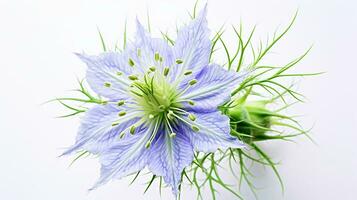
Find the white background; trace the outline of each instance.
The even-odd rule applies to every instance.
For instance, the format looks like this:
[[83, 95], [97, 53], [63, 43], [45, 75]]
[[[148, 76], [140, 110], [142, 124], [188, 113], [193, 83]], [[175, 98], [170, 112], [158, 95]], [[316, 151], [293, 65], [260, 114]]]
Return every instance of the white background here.
[[[71, 53], [84, 51], [96, 54], [100, 49], [96, 26], [100, 28], [109, 44], [113, 44], [120, 38], [125, 20], [128, 20], [129, 34], [134, 32], [133, 23], [136, 16], [145, 21], [147, 8], [150, 12], [153, 31], [166, 30], [174, 31], [175, 25], [189, 20], [187, 13], [192, 7], [194, 2], [186, 0], [165, 1], [151, 0], [121, 0], [61, 1], [35, 0], [29, 1], [11, 0], [0, 0], [0, 7], [0, 159], [0, 199], [28, 200], [99, 199], [104, 200], [133, 199], [160, 199], [156, 186], [143, 196], [144, 185], [142, 181], [128, 188], [128, 180], [116, 181], [88, 194], [87, 189], [94, 183], [99, 174], [99, 166], [96, 159], [83, 159], [68, 169], [70, 159], [57, 157], [63, 149], [73, 143], [79, 121], [78, 119], [55, 119], [56, 115], [65, 113], [65, 109], [57, 104], [39, 105], [50, 98], [71, 94], [67, 91], [76, 87], [76, 77], [84, 77], [85, 66]], [[258, 192], [261, 199], [286, 199], [290, 200], [313, 199], [341, 199], [348, 200], [356, 199], [355, 194], [357, 187], [356, 131], [357, 117], [356, 73], [357, 21], [356, 3], [351, 0], [267, 0], [263, 1], [223, 0], [218, 1], [210, 0], [208, 10], [209, 27], [213, 30], [217, 30], [221, 24], [237, 24], [242, 20], [249, 28], [258, 23], [257, 38], [265, 39], [266, 35], [287, 24], [297, 8], [300, 10], [298, 19], [292, 30], [274, 51], [269, 60], [272, 63], [281, 63], [297, 56], [314, 43], [314, 49], [301, 64], [299, 70], [304, 72], [327, 71], [325, 75], [301, 80], [299, 90], [308, 97], [306, 104], [297, 106], [294, 111], [305, 115], [301, 119], [306, 127], [314, 125], [313, 136], [319, 145], [314, 145], [305, 138], [296, 139], [296, 143], [270, 143], [269, 150], [275, 159], [282, 162], [279, 168], [285, 182], [286, 190], [284, 195], [281, 194], [278, 183], [270, 170], [266, 170], [255, 182], [262, 187]], [[231, 195], [222, 191], [219, 199], [234, 199]], [[161, 199], [168, 199], [172, 196], [168, 189]], [[184, 195], [182, 199], [192, 199], [189, 193]], [[227, 40], [233, 37], [233, 33], [226, 33]], [[248, 193], [248, 199], [253, 199]]]

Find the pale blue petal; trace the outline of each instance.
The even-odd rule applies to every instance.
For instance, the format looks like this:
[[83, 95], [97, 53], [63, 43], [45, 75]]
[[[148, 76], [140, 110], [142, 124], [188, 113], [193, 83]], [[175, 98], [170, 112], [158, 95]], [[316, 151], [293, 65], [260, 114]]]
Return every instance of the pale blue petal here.
[[[197, 132], [193, 131], [190, 126], [183, 126], [187, 135], [188, 136], [196, 151], [205, 152], [214, 152], [218, 149], [226, 149], [230, 147], [235, 148], [240, 148], [244, 147], [244, 144], [236, 138], [230, 135], [230, 125], [229, 118], [218, 111], [208, 113], [192, 113], [197, 116], [195, 122], [189, 122], [201, 129]], [[189, 121], [189, 119], [186, 120]]]
[[101, 171], [101, 175], [99, 179], [96, 183], [90, 190], [95, 189], [111, 180], [115, 179], [119, 179], [126, 176], [141, 170], [146, 166], [148, 158], [149, 150], [144, 146], [149, 139], [152, 129], [148, 128], [143, 128], [135, 134], [124, 138], [115, 143], [108, 148], [103, 152], [100, 155]]
[[177, 130], [177, 135], [173, 138], [169, 137], [168, 133], [162, 131], [157, 141], [152, 146], [150, 150], [150, 159], [148, 164], [149, 168], [154, 174], [158, 176], [162, 176], [164, 180], [168, 185], [172, 187], [172, 191], [176, 196], [178, 193], [178, 189], [181, 182], [181, 176], [183, 171], [185, 167], [189, 166], [192, 162], [193, 158], [193, 148], [188, 137], [180, 130]]
[[[122, 99], [126, 99], [130, 98], [127, 93], [130, 82], [127, 77], [135, 72], [135, 69], [129, 66], [128, 61], [121, 54], [112, 52], [103, 53], [98, 56], [92, 56], [84, 54], [77, 54], [81, 60], [85, 62], [88, 66], [86, 74], [86, 79], [93, 90], [98, 94], [104, 97], [114, 100]], [[111, 85], [107, 88], [106, 84]], [[118, 75], [118, 73], [122, 73], [122, 75]]]
[[211, 50], [211, 41], [209, 38], [209, 31], [206, 18], [207, 7], [205, 7], [200, 13], [197, 18], [192, 21], [191, 23], [179, 30], [177, 38], [174, 47], [174, 54], [175, 58], [183, 61], [183, 63], [173, 66], [174, 73], [176, 77], [181, 79], [186, 70], [198, 71], [209, 63], [209, 58]]
[[[124, 53], [128, 60], [129, 58], [133, 60], [135, 64], [134, 68], [136, 68], [141, 71], [141, 75], [142, 74], [146, 73], [150, 67], [154, 67], [158, 70], [162, 71], [164, 67], [168, 67], [172, 65], [174, 61], [173, 57], [173, 53], [171, 48], [166, 41], [161, 38], [152, 38], [148, 32], [144, 28], [137, 19], [137, 31], [136, 33], [135, 42], [130, 43], [124, 52]], [[162, 59], [162, 61], [155, 59], [155, 54], [158, 54]]]
[[[127, 107], [123, 105], [119, 107], [112, 104], [106, 105], [98, 105], [94, 107], [87, 111], [84, 117], [81, 122], [75, 144], [62, 154], [65, 155], [70, 154], [78, 151], [85, 150], [95, 154], [100, 152], [104, 150], [109, 145], [114, 141], [118, 140], [119, 136], [118, 135], [123, 131], [134, 124], [139, 121], [140, 113], [132, 111], [133, 112], [128, 111]], [[129, 113], [125, 116], [119, 118], [118, 113], [121, 111], [125, 111]], [[115, 126], [111, 125], [115, 122], [121, 122]]]
[[[213, 111], [217, 109], [217, 107], [230, 100], [231, 94], [235, 88], [239, 87], [239, 85], [244, 79], [245, 75], [235, 72], [226, 70], [222, 67], [214, 64], [205, 67], [198, 73], [192, 76], [191, 75], [191, 79], [196, 79], [197, 83], [194, 85], [189, 87], [186, 91], [180, 98], [184, 100], [191, 100], [195, 102], [195, 105], [192, 106], [186, 103], [183, 105], [189, 110], [193, 110], [201, 112], [209, 112]], [[190, 85], [183, 82], [180, 87], [182, 90]]]

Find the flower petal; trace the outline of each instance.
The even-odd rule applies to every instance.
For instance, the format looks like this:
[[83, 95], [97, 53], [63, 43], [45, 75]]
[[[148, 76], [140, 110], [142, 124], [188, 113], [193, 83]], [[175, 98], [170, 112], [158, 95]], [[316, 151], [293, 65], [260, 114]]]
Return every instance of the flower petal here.
[[179, 78], [184, 74], [186, 70], [198, 71], [209, 63], [209, 58], [211, 50], [211, 42], [209, 38], [209, 34], [210, 32], [207, 25], [206, 15], [207, 9], [207, 5], [200, 13], [196, 19], [195, 19], [189, 24], [181, 29], [178, 34], [174, 47], [174, 54], [176, 59], [182, 60], [183, 64], [178, 64], [173, 67], [175, 76]]
[[[124, 111], [128, 112], [127, 107], [123, 105], [119, 107], [112, 104], [106, 105], [98, 105], [89, 110], [81, 121], [81, 123], [75, 144], [63, 153], [63, 155], [71, 154], [76, 151], [85, 150], [95, 154], [100, 152], [104, 150], [111, 143], [119, 138], [119, 134], [140, 120], [140, 113], [132, 111], [125, 116], [121, 117], [117, 116], [119, 112]], [[120, 123], [117, 125], [113, 127], [113, 123]]]
[[158, 70], [163, 70], [164, 67], [172, 65], [174, 60], [173, 57], [173, 53], [171, 48], [166, 41], [160, 38], [152, 38], [149, 34], [137, 19], [137, 30], [135, 40], [136, 41], [127, 45], [129, 46], [125, 49], [124, 53], [127, 59], [131, 59], [134, 63], [134, 67], [141, 71], [142, 74], [144, 74], [148, 71], [150, 67], [154, 67]]
[[188, 137], [181, 131], [178, 131], [176, 137], [172, 138], [169, 135], [169, 133], [161, 132], [161, 133], [157, 140], [152, 146], [150, 150], [150, 160], [148, 165], [150, 170], [156, 175], [163, 177], [164, 181], [172, 187], [172, 191], [176, 196], [178, 193], [178, 189], [181, 182], [181, 175], [184, 168], [188, 166], [192, 163], [193, 157], [193, 148]]
[[245, 76], [241, 74], [234, 72], [225, 70], [223, 67], [214, 64], [205, 67], [198, 73], [193, 76], [192, 75], [192, 79], [196, 79], [197, 83], [191, 86], [187, 83], [182, 83], [180, 88], [184, 88], [189, 87], [181, 97], [181, 99], [186, 100], [191, 100], [195, 102], [195, 105], [192, 105], [185, 103], [185, 107], [190, 110], [201, 112], [210, 112], [216, 110], [218, 106], [230, 100], [231, 93], [243, 80]]
[[127, 77], [135, 71], [135, 70], [126, 63], [127, 61], [123, 59], [123, 55], [117, 53], [111, 52], [103, 53], [98, 56], [92, 56], [84, 54], [77, 54], [82, 61], [86, 63], [88, 67], [86, 75], [86, 78], [91, 88], [98, 94], [105, 97], [113, 100], [124, 99], [129, 98], [127, 90], [130, 84], [130, 83]]
[[208, 113], [193, 113], [196, 117], [195, 121], [190, 123], [200, 128], [198, 132], [193, 131], [191, 127], [184, 126], [185, 132], [189, 138], [195, 149], [195, 150], [205, 152], [214, 152], [218, 149], [226, 149], [230, 147], [236, 148], [240, 148], [244, 147], [244, 144], [236, 138], [230, 135], [230, 127], [229, 118], [218, 111]]
[[119, 179], [126, 176], [136, 172], [144, 168], [147, 163], [148, 158], [149, 150], [145, 148], [145, 144], [149, 139], [152, 129], [148, 128], [143, 128], [134, 135], [130, 135], [124, 138], [116, 143], [112, 145], [105, 151], [100, 154], [101, 171], [101, 175], [99, 179], [96, 183], [90, 190], [95, 189], [111, 180], [115, 179]]

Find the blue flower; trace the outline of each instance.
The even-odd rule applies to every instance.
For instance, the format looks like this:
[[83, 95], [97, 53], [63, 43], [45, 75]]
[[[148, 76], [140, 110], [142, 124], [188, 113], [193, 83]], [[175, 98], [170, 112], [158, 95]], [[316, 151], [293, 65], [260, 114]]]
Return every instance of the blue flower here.
[[93, 56], [82, 54], [77, 55], [89, 66], [85, 77], [93, 91], [107, 99], [107, 104], [95, 106], [88, 111], [82, 120], [78, 135], [75, 144], [63, 154], [68, 154], [81, 150], [85, 150], [99, 155], [101, 166], [101, 176], [92, 189], [104, 184], [113, 179], [118, 179], [141, 170], [147, 166], [152, 173], [158, 176], [162, 176], [165, 182], [173, 188], [173, 193], [177, 195], [183, 169], [193, 163], [194, 151], [203, 152], [215, 152], [218, 148], [225, 149], [230, 147], [239, 148], [243, 146], [242, 142], [231, 136], [229, 118], [219, 111], [217, 107], [230, 100], [231, 91], [242, 81], [243, 76], [215, 64], [209, 64], [211, 45], [207, 25], [205, 8], [196, 19], [179, 31], [174, 46], [169, 46], [165, 40], [151, 37], [149, 33], [145, 31], [141, 24], [137, 21], [137, 28], [136, 41], [129, 44], [122, 53], [111, 52]]

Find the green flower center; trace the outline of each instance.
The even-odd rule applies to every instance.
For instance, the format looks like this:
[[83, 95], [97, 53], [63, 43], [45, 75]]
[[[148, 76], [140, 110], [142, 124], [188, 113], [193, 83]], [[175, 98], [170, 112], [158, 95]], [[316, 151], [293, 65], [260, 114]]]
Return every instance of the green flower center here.
[[159, 73], [155, 73], [151, 75], [153, 76], [145, 75], [143, 79], [144, 80], [140, 80], [133, 82], [133, 89], [130, 91], [133, 93], [138, 104], [142, 107], [143, 111], [148, 118], [151, 119], [155, 117], [164, 117], [169, 111], [172, 107], [179, 108], [182, 106], [177, 101], [178, 97], [178, 93], [177, 89], [167, 82], [166, 77]]

